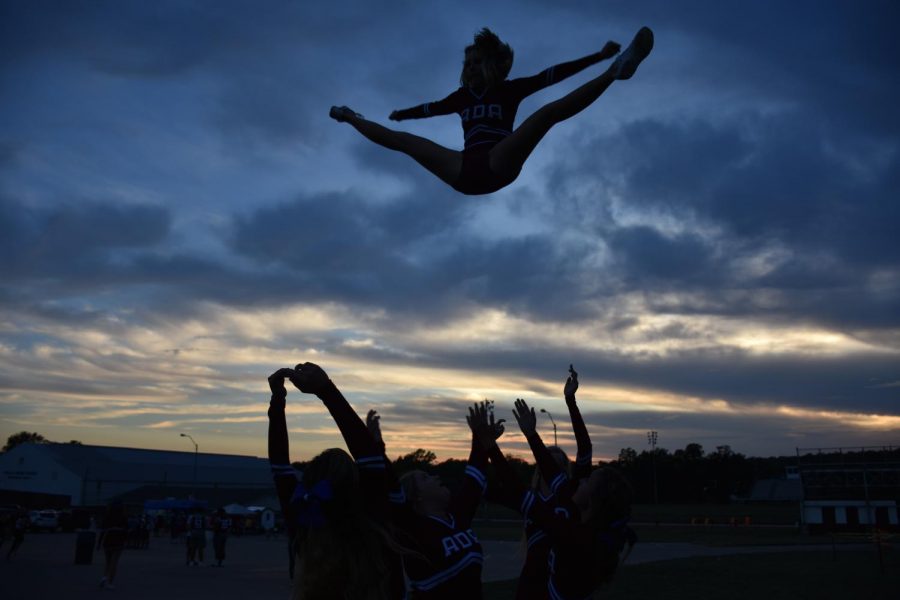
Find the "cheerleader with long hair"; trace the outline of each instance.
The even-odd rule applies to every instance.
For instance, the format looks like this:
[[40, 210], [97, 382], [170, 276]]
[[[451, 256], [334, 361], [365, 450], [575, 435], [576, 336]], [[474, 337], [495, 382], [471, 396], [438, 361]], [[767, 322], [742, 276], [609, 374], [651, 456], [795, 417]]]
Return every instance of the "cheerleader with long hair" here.
[[[451, 491], [439, 477], [420, 470], [411, 471], [398, 479], [385, 453], [380, 428], [380, 418], [375, 411], [369, 411], [365, 424], [342, 396], [331, 391], [334, 385], [320, 367], [309, 362], [297, 365], [290, 379], [301, 391], [316, 394], [323, 402], [336, 422], [348, 447], [360, 466], [380, 461], [388, 484], [389, 528], [400, 555], [409, 585], [409, 597], [415, 599], [477, 600], [481, 598], [481, 574], [483, 559], [481, 544], [471, 528], [471, 524], [487, 483], [485, 472], [488, 455], [473, 436], [471, 450], [462, 482]], [[381, 451], [377, 458], [371, 456], [374, 444]]]
[[301, 381], [294, 369], [284, 368], [273, 373], [268, 380], [272, 394], [269, 409], [268, 453], [280, 503], [287, 525], [295, 567], [293, 575], [293, 600], [343, 599], [350, 600], [391, 600], [404, 597], [403, 582], [395, 547], [384, 526], [387, 510], [384, 468], [380, 451], [368, 435], [355, 437], [359, 445], [350, 448], [356, 459], [340, 448], [327, 449], [314, 458], [299, 475], [289, 461], [289, 446], [285, 412], [286, 398], [285, 379], [289, 379], [302, 391], [316, 394], [335, 405], [346, 404], [338, 389], [325, 377], [324, 381]]

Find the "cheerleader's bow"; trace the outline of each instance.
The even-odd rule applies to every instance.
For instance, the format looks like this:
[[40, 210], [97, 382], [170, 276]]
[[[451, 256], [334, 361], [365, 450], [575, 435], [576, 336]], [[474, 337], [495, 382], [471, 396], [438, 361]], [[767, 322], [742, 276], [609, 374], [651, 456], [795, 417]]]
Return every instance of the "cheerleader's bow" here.
[[329, 500], [333, 497], [332, 486], [328, 480], [322, 480], [314, 484], [311, 488], [307, 488], [303, 482], [299, 482], [291, 499], [291, 503], [295, 508], [298, 524], [307, 527], [321, 527], [325, 521], [321, 502]]

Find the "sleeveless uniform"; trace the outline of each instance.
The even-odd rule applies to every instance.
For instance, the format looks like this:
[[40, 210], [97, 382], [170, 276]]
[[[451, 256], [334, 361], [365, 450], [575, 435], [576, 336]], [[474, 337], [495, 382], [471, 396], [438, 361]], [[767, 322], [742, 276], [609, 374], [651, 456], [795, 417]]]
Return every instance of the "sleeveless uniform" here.
[[511, 183], [515, 176], [503, 176], [492, 171], [489, 162], [490, 149], [512, 133], [518, 106], [525, 97], [567, 78], [600, 61], [598, 53], [551, 67], [534, 76], [502, 81], [480, 93], [461, 87], [442, 100], [423, 104], [396, 112], [395, 118], [399, 120], [424, 118], [455, 113], [460, 116], [464, 135], [464, 149], [462, 153], [462, 169], [458, 180], [453, 186], [458, 192], [469, 195], [480, 195], [494, 192]]

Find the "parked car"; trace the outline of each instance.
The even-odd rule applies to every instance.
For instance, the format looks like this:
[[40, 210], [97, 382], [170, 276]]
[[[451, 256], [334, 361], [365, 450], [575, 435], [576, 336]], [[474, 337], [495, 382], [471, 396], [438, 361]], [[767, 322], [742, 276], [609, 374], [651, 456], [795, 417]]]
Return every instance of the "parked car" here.
[[39, 531], [56, 531], [60, 525], [58, 511], [52, 510], [42, 510], [37, 512], [36, 516], [32, 516], [31, 521], [32, 528]]

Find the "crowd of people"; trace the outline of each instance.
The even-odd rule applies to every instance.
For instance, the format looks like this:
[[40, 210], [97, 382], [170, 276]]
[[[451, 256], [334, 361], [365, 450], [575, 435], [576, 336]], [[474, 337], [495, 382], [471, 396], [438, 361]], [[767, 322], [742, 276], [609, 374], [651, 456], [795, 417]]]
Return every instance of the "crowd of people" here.
[[[268, 452], [276, 488], [291, 542], [290, 563], [294, 599], [339, 598], [357, 599], [430, 598], [481, 599], [482, 546], [471, 524], [482, 497], [522, 513], [527, 550], [515, 598], [584, 599], [610, 580], [637, 538], [629, 527], [631, 487], [614, 468], [592, 466], [591, 442], [576, 401], [579, 377], [571, 366], [563, 391], [578, 445], [574, 465], [558, 446], [546, 447], [537, 431], [534, 409], [518, 398], [512, 413], [538, 464], [530, 487], [515, 474], [497, 443], [504, 432], [504, 420], [494, 418], [493, 405], [483, 401], [470, 407], [466, 417], [472, 445], [462, 482], [451, 491], [440, 478], [418, 470], [397, 476], [387, 455], [377, 412], [371, 409], [363, 421], [321, 367], [309, 362], [274, 372], [268, 379], [270, 390]], [[303, 393], [316, 395], [331, 414], [349, 450], [329, 448], [312, 459], [300, 473], [291, 465], [286, 420], [286, 380]], [[490, 463], [496, 476], [489, 487], [486, 472]]]

